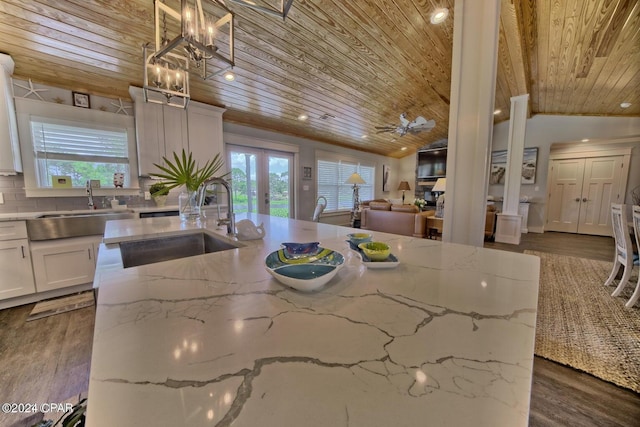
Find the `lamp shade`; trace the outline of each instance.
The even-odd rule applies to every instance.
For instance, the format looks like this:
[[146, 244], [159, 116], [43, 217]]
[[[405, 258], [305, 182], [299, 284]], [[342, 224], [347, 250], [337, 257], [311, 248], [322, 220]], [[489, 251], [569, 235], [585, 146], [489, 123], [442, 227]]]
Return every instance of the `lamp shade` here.
[[434, 186], [431, 191], [434, 192], [444, 192], [446, 188], [446, 178], [439, 178]]
[[347, 180], [346, 183], [349, 184], [366, 184], [366, 183], [361, 176], [357, 173], [353, 173]]
[[398, 187], [398, 190], [410, 190], [410, 187], [408, 182], [406, 181], [401, 181]]

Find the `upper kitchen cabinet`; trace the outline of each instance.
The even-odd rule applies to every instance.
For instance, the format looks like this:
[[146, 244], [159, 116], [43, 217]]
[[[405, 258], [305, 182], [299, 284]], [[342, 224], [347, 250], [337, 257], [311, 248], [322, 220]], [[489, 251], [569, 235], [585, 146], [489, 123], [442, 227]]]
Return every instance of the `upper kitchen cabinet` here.
[[207, 161], [213, 159], [218, 152], [224, 161], [225, 158], [223, 151], [223, 125], [222, 116], [225, 110], [221, 108], [201, 103], [190, 101], [187, 111], [189, 150], [193, 153], [193, 157], [201, 166]]
[[222, 116], [224, 109], [201, 103], [190, 101], [187, 110], [170, 106], [145, 102], [143, 92], [141, 88], [130, 86], [129, 91], [135, 106], [136, 137], [138, 152], [139, 175], [144, 176], [160, 171], [153, 164], [162, 164], [162, 156], [172, 156], [173, 152], [180, 153], [183, 148], [193, 153], [193, 157], [199, 164], [203, 164], [218, 153], [222, 154], [223, 145], [222, 134]]
[[142, 176], [147, 176], [151, 173], [160, 172], [153, 164], [163, 164], [162, 156], [172, 157], [173, 152], [180, 153], [183, 149], [188, 149], [187, 113], [184, 109], [153, 103], [145, 103], [142, 88], [130, 86], [129, 92], [134, 102], [134, 106], [139, 173]]
[[11, 75], [14, 69], [14, 62], [10, 56], [5, 54], [0, 54], [0, 159], [0, 175], [15, 174], [22, 171], [22, 167], [17, 128], [16, 115], [11, 85]]

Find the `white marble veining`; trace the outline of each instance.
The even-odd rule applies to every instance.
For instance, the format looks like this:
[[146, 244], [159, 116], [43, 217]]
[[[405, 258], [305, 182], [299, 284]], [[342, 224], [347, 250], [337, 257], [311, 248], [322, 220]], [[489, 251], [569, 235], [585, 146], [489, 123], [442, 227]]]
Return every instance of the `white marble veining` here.
[[[309, 222], [250, 215], [255, 223], [265, 222], [266, 238], [242, 243], [243, 248], [126, 269], [119, 264], [117, 245], [108, 245], [100, 253], [95, 284], [99, 289], [89, 393], [88, 426], [340, 426], [527, 426], [532, 369], [539, 270], [538, 257], [374, 232], [374, 239], [387, 242], [401, 263], [393, 270], [368, 270], [344, 240], [353, 229]], [[274, 280], [264, 268], [263, 259], [283, 241], [316, 241], [345, 255], [345, 265], [325, 287], [315, 293], [303, 293], [286, 288]], [[213, 224], [186, 225], [175, 217], [107, 222], [105, 237], [106, 243], [194, 231], [202, 226], [220, 234]]]

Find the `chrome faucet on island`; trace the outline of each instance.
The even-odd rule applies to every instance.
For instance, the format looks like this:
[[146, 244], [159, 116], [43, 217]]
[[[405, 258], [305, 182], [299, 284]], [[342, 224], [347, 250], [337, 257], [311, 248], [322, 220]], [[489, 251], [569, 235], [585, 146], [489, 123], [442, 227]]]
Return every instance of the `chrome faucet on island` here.
[[227, 195], [227, 218], [223, 219], [218, 218], [218, 225], [226, 224], [227, 228], [227, 235], [235, 235], [235, 215], [233, 211], [233, 202], [231, 184], [223, 178], [219, 178], [215, 177], [202, 183], [198, 190], [197, 200], [200, 207], [202, 207], [204, 203], [206, 191], [206, 187], [213, 184], [221, 184], [226, 189]]

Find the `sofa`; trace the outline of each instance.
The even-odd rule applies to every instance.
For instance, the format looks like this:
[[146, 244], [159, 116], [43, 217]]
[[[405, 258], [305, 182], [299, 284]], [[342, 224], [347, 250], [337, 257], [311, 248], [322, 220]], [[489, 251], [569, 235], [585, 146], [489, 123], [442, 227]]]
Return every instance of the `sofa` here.
[[361, 213], [361, 229], [423, 238], [426, 234], [426, 217], [434, 214], [434, 210], [422, 211], [421, 213], [417, 206], [411, 205], [400, 205], [394, 204], [384, 201], [371, 201], [365, 203]]

